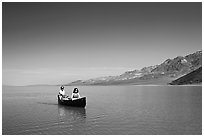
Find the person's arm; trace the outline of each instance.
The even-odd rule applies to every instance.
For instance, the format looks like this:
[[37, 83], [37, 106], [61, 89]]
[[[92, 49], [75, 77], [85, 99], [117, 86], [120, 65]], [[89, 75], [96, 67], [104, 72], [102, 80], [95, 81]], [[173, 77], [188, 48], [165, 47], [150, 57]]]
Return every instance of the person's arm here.
[[60, 96], [64, 96], [64, 91], [60, 90], [59, 93]]
[[72, 92], [71, 98], [73, 98], [73, 94], [74, 95]]
[[70, 96], [66, 95], [66, 93], [64, 89], [64, 97], [68, 97]]
[[59, 92], [59, 95], [61, 95], [61, 89]]
[[80, 94], [78, 92], [78, 98], [80, 98]]

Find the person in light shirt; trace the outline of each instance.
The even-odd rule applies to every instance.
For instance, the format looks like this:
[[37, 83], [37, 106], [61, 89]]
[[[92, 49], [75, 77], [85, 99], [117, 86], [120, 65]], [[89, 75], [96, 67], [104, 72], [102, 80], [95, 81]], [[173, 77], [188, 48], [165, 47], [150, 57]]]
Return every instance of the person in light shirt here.
[[61, 86], [60, 89], [59, 93], [60, 97], [60, 99], [63, 97], [65, 97], [65, 93], [64, 86]]

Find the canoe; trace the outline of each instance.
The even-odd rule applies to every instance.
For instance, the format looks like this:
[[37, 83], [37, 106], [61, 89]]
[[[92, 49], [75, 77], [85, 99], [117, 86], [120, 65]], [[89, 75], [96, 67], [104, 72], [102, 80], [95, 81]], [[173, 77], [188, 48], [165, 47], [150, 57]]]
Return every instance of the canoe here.
[[60, 99], [59, 95], [57, 96], [58, 98], [58, 104], [63, 105], [77, 107], [85, 107], [86, 105], [86, 97], [82, 97], [77, 99], [72, 100], [71, 98], [65, 98], [61, 100]]

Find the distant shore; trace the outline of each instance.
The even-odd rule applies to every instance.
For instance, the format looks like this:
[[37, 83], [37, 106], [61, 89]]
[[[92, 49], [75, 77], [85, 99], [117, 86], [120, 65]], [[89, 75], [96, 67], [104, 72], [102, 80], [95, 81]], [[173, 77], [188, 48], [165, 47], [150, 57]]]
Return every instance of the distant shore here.
[[135, 84], [131, 83], [133, 84], [114, 84], [110, 85], [112, 84], [109, 85], [105, 84], [87, 85], [63, 85], [65, 84], [57, 85], [41, 85], [43, 84], [37, 85], [22, 85], [24, 86], [18, 85], [20, 86], [14, 85], [2, 85], [2, 87], [35, 87], [40, 86], [38, 87], [43, 86], [60, 86], [62, 85], [71, 87], [76, 86], [202, 86], [202, 83], [196, 84], [192, 84], [176, 85], [171, 85], [167, 83], [166, 84], [160, 83], [162, 84]]

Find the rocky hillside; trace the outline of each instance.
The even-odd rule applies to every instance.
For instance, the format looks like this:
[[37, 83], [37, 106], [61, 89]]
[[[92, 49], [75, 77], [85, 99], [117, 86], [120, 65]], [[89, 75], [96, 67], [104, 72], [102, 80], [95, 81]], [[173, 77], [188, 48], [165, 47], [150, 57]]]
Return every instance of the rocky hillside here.
[[188, 74], [181, 77], [175, 80], [168, 84], [173, 85], [177, 85], [192, 84], [197, 84], [202, 83], [202, 67], [198, 68], [197, 70], [193, 71]]
[[149, 84], [153, 83], [154, 84], [158, 84], [162, 82], [166, 84], [172, 81], [197, 69], [202, 66], [202, 51], [199, 51], [192, 54], [190, 54], [184, 57], [180, 56], [179, 56], [173, 59], [168, 59], [162, 63], [158, 65], [153, 66], [145, 67], [140, 70], [138, 70], [128, 71], [118, 76], [110, 76], [95, 78], [87, 80], [81, 80], [75, 81], [65, 85], [107, 85], [128, 84]]
[[174, 76], [172, 77], [178, 76], [189, 73], [190, 72], [202, 66], [202, 52], [200, 51], [197, 52], [186, 56], [185, 57], [179, 56], [173, 59], [168, 59], [164, 62], [156, 67], [156, 68], [151, 71], [154, 73], [160, 73], [169, 74], [169, 76]]

